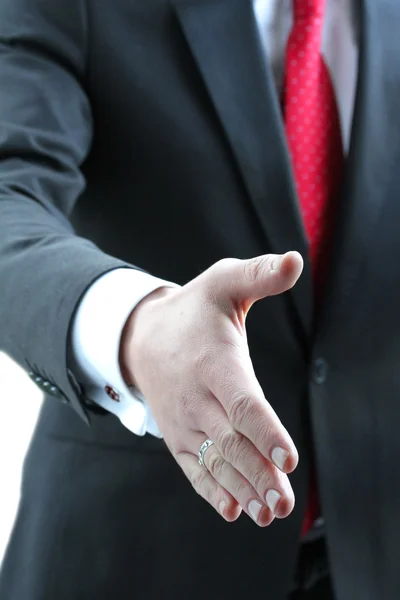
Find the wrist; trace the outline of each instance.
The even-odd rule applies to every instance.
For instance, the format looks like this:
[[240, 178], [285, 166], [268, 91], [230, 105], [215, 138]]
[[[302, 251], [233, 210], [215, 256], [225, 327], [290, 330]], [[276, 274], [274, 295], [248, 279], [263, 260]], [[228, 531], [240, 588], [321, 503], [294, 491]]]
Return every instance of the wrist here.
[[119, 362], [122, 376], [128, 386], [133, 386], [140, 392], [134, 366], [141, 355], [140, 349], [141, 345], [140, 340], [147, 338], [143, 325], [149, 320], [151, 311], [155, 304], [171, 294], [176, 293], [176, 288], [164, 286], [156, 289], [141, 300], [136, 306], [130, 314], [124, 326], [121, 336], [119, 354]]

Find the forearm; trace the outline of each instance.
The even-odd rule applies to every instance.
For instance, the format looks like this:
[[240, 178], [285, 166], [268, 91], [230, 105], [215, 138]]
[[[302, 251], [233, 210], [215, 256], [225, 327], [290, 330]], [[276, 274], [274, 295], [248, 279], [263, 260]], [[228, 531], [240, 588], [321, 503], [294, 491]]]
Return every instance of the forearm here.
[[0, 280], [2, 292], [0, 300], [0, 347], [25, 368], [44, 375], [54, 381], [76, 408], [76, 391], [71, 386], [67, 368], [67, 341], [70, 324], [81, 297], [92, 282], [104, 273], [125, 264], [103, 253], [88, 241], [73, 235], [51, 215], [41, 214], [44, 210], [27, 199], [20, 198], [15, 195], [11, 198], [0, 201]]
[[26, 368], [42, 374], [60, 388], [64, 396], [83, 415], [76, 388], [71, 383], [67, 368], [67, 340], [69, 327], [78, 302], [89, 285], [103, 273], [126, 264], [103, 253], [90, 242], [75, 235], [67, 219], [84, 188], [85, 183], [80, 169], [90, 150], [92, 135], [91, 107], [82, 83], [86, 66], [86, 24], [82, 3], [75, 0], [67, 4], [59, 0], [49, 3], [23, 0], [0, 4], [0, 290], [0, 347]]

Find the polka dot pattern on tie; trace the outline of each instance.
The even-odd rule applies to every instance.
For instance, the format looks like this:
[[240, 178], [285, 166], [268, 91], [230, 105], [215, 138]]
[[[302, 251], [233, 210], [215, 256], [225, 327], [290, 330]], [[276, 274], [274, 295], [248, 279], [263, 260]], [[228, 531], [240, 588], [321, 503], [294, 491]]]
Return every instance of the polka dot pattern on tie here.
[[[344, 161], [339, 118], [333, 87], [328, 70], [321, 54], [321, 42], [325, 4], [326, 0], [293, 0], [294, 24], [287, 46], [284, 97], [285, 125], [289, 150], [291, 156], [294, 176], [305, 229], [308, 238], [310, 258], [314, 278], [315, 298], [317, 301], [322, 290], [333, 225], [335, 195], [338, 191], [341, 183]], [[312, 469], [308, 502], [303, 524], [302, 534], [306, 534], [319, 514], [318, 490], [314, 470]]]
[[326, 0], [293, 0], [294, 16], [294, 25], [287, 45], [284, 96], [285, 127], [297, 190], [310, 250], [310, 259], [315, 274], [320, 260], [320, 255], [324, 246], [323, 241], [326, 234], [328, 211], [328, 200], [332, 200], [341, 181], [343, 169], [343, 152], [338, 111], [330, 75], [320, 51], [325, 4]]

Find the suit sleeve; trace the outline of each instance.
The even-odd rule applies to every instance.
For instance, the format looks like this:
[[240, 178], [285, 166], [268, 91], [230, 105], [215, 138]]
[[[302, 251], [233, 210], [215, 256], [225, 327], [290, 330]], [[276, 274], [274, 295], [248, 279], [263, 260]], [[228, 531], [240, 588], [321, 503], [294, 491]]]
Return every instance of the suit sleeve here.
[[91, 148], [92, 126], [90, 103], [84, 89], [88, 30], [84, 0], [0, 0], [0, 348], [52, 390], [54, 396], [70, 404], [87, 423], [89, 419], [83, 391], [68, 367], [68, 339], [70, 327], [78, 304], [88, 287], [102, 275], [116, 268], [132, 267], [105, 254], [91, 242], [75, 235], [68, 218], [85, 185], [80, 168]]

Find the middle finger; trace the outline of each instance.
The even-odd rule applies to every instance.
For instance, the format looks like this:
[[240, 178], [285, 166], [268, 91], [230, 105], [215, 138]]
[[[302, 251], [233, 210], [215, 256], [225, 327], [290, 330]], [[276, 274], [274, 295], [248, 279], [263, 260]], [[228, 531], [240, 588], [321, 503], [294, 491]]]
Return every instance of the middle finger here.
[[[256, 491], [258, 496], [278, 518], [284, 518], [290, 514], [294, 506], [294, 494], [287, 476], [279, 470], [259, 452], [255, 446], [244, 436], [232, 428], [222, 407], [216, 399], [210, 400], [212, 407], [212, 419], [208, 418], [208, 411], [203, 411], [201, 427], [214, 442], [214, 446], [218, 449], [220, 456], [250, 485], [251, 489]], [[229, 473], [225, 466], [224, 474]], [[212, 446], [206, 454], [211, 450]], [[219, 465], [217, 461], [217, 469]], [[245, 506], [241, 504], [245, 510]]]
[[[270, 524], [274, 519], [274, 515], [270, 509], [265, 503], [261, 501], [257, 493], [247, 480], [231, 465], [225, 460], [219, 452], [214, 443], [205, 451], [203, 459], [205, 467], [216, 482], [228, 492], [238, 503], [243, 509], [259, 526], [264, 527]], [[201, 435], [200, 433], [198, 441], [200, 441]]]

